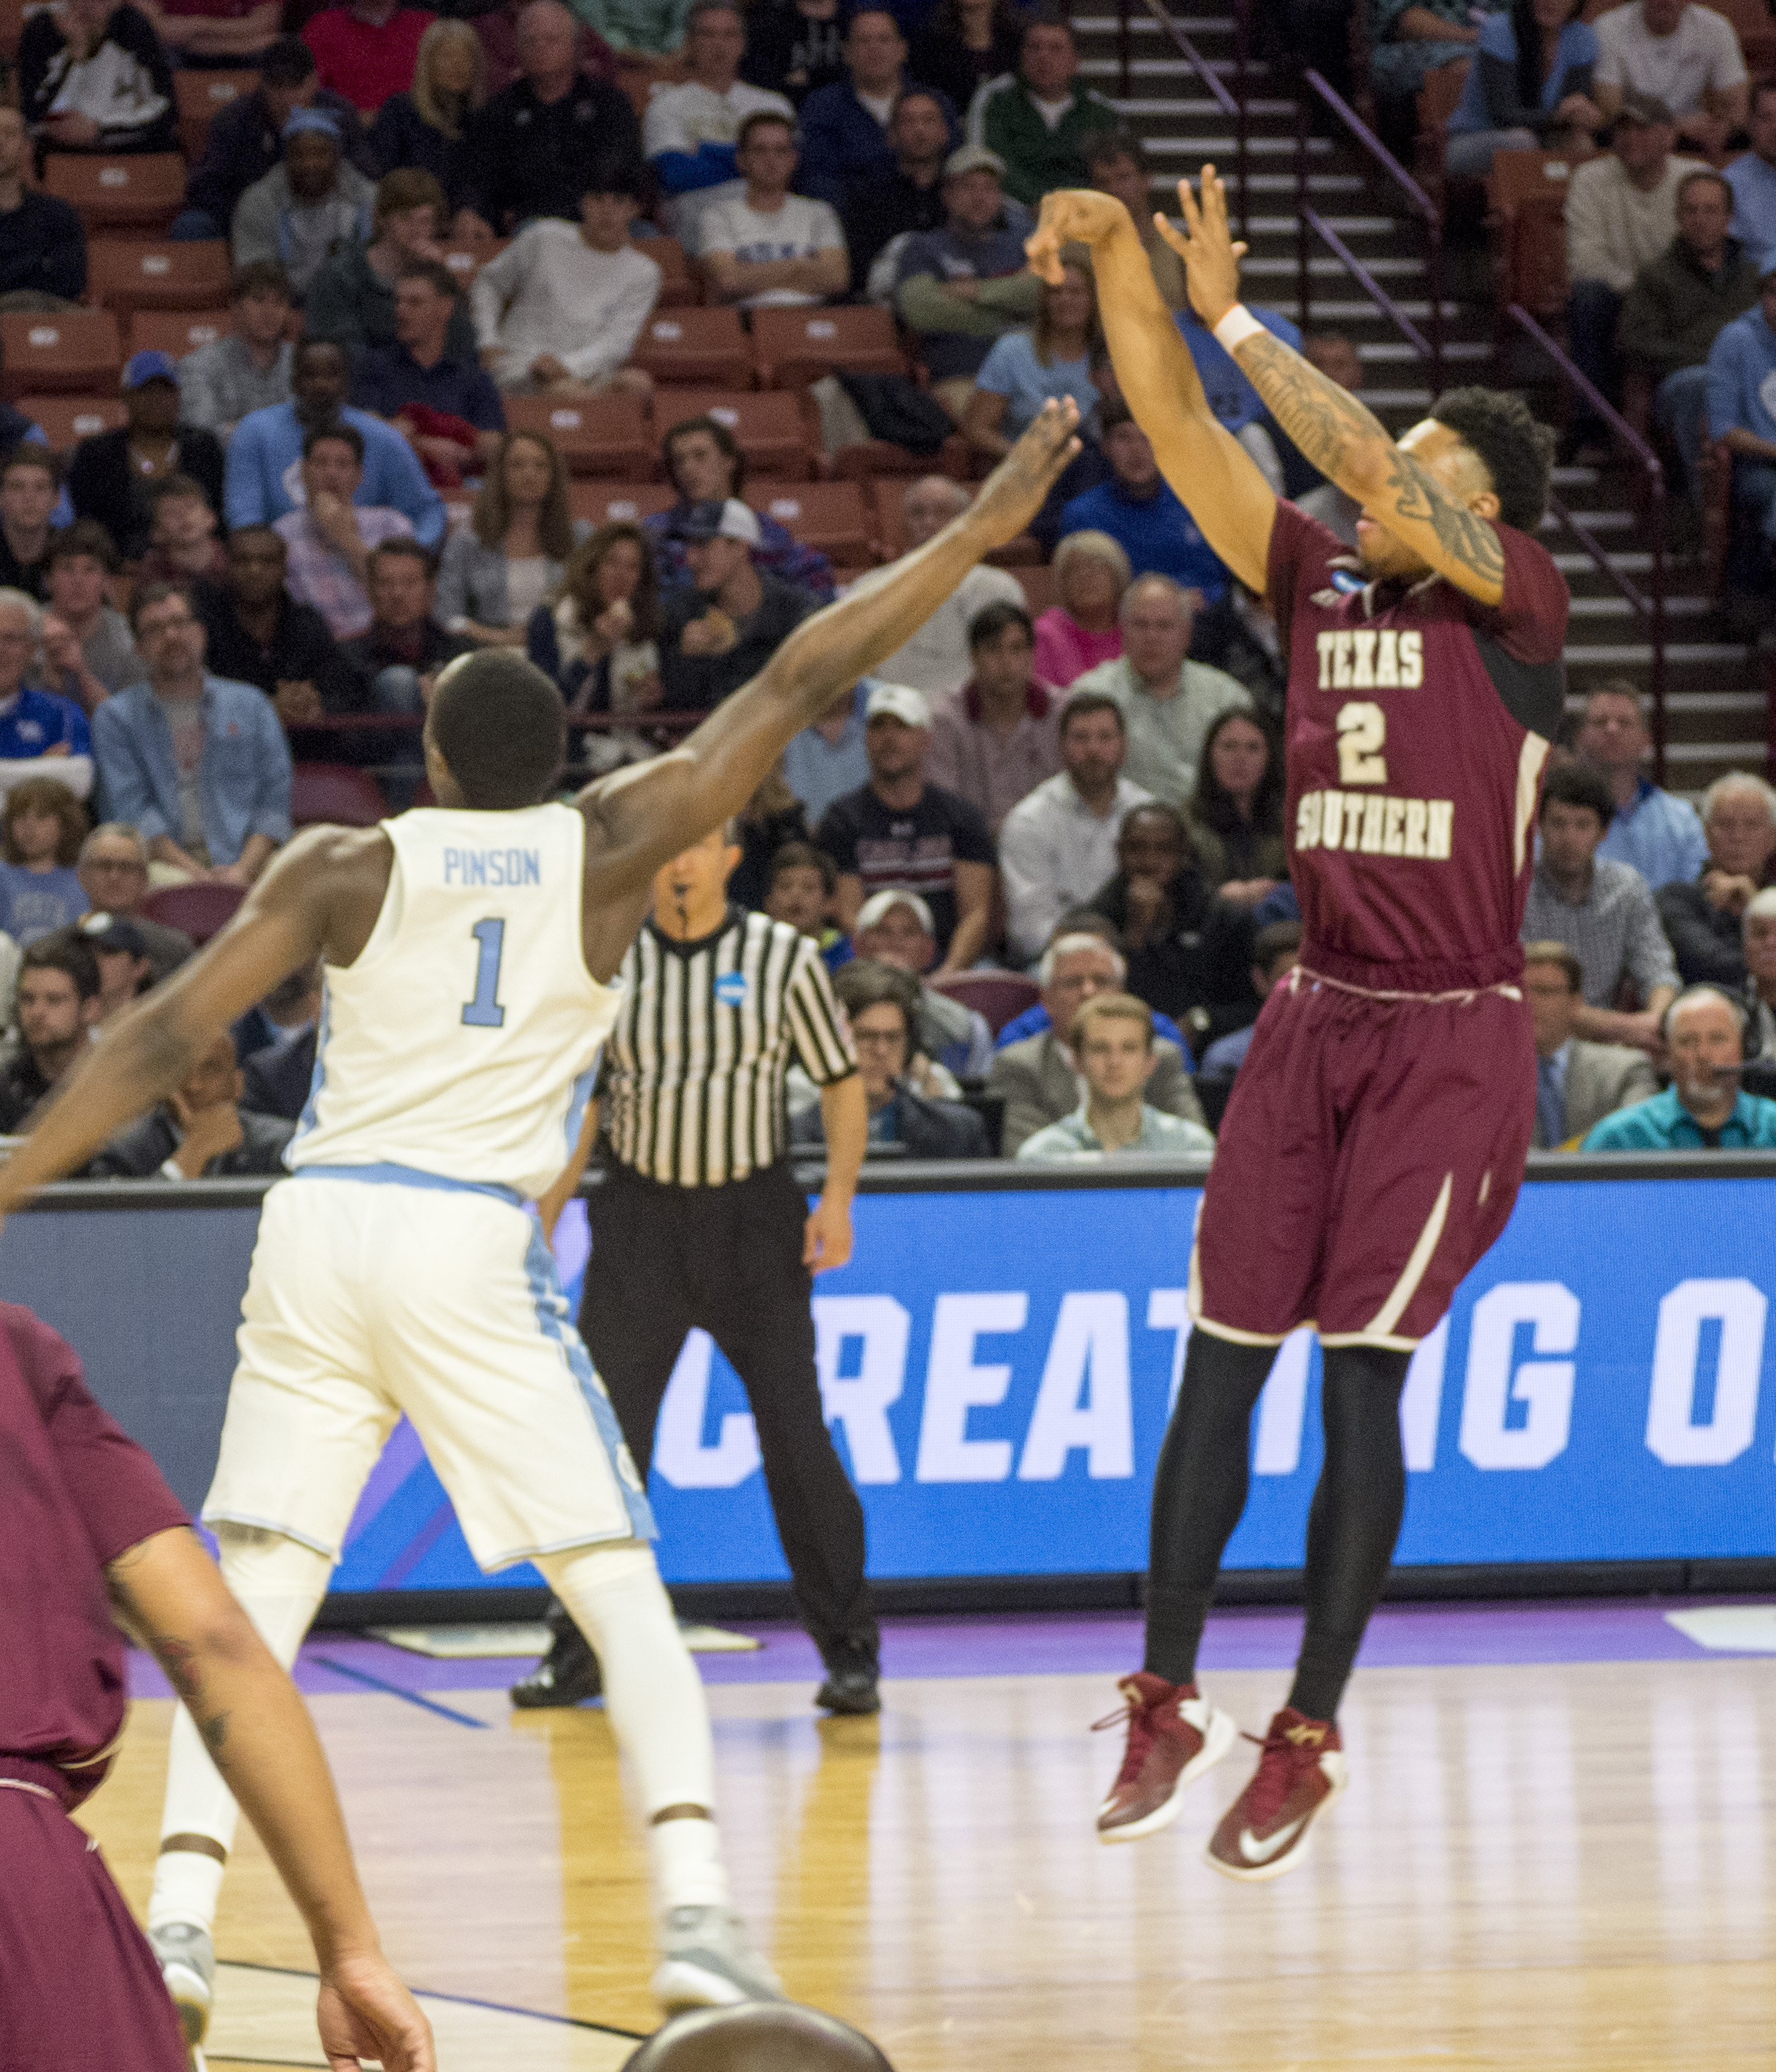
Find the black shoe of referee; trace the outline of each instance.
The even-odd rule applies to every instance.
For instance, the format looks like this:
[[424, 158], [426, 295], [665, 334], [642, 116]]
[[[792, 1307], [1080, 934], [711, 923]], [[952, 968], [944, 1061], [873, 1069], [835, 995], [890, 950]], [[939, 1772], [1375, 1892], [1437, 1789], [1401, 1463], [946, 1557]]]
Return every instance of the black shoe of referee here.
[[828, 1675], [815, 1696], [815, 1706], [834, 1715], [870, 1716], [880, 1712], [879, 1663], [875, 1655], [854, 1646], [841, 1644], [825, 1656]]
[[566, 1622], [555, 1627], [551, 1648], [535, 1669], [510, 1688], [509, 1696], [514, 1707], [527, 1709], [574, 1706], [602, 1694], [602, 1679], [597, 1657], [576, 1626]]

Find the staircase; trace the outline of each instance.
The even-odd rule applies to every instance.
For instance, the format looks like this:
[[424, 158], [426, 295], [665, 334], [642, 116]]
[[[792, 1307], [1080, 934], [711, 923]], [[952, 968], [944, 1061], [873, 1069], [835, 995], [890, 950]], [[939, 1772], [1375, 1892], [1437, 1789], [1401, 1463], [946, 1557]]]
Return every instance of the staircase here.
[[[1700, 563], [1667, 558], [1667, 779], [1671, 789], [1693, 796], [1729, 769], [1764, 771], [1771, 755], [1762, 666], [1745, 647], [1708, 638], [1712, 601]], [[1212, 161], [1227, 178], [1237, 212], [1233, 125], [1140, 0], [1132, 0], [1130, 94], [1122, 96], [1118, 17], [1112, 13], [1075, 14], [1086, 82], [1119, 105], [1128, 128], [1143, 138], [1156, 175], [1155, 203], [1175, 212], [1175, 181]], [[1309, 137], [1309, 202], [1420, 329], [1429, 316], [1419, 227], [1396, 191], [1343, 136]], [[1249, 298], [1301, 322], [1296, 218], [1295, 98], [1256, 56], [1247, 64], [1250, 190], [1244, 278]], [[1342, 265], [1317, 242], [1310, 265], [1310, 322], [1342, 331], [1355, 343], [1365, 367], [1364, 402], [1396, 434], [1424, 415], [1432, 399], [1424, 364]], [[1569, 705], [1601, 677], [1622, 676], [1649, 688], [1651, 659], [1644, 623], [1567, 531], [1548, 520], [1544, 534], [1572, 589]], [[1651, 569], [1631, 471], [1561, 467], [1554, 474], [1556, 492], [1609, 553], [1612, 565], [1644, 590]], [[1490, 288], [1477, 260], [1451, 265], [1444, 308], [1445, 382], [1498, 381]], [[1232, 16], [1189, 12], [1176, 0], [1178, 25], [1232, 92], [1235, 68]], [[1560, 401], [1546, 359], [1527, 347], [1509, 352], [1506, 370], [1545, 421], [1559, 422]]]

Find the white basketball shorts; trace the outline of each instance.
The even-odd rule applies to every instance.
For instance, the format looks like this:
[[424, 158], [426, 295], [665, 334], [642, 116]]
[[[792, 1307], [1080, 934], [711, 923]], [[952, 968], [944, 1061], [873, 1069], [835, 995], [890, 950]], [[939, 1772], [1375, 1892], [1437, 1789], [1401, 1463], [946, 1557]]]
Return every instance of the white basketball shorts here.
[[203, 1517], [275, 1530], [337, 1559], [359, 1495], [400, 1414], [408, 1416], [450, 1499], [475, 1560], [488, 1572], [541, 1554], [600, 1541], [652, 1536], [652, 1512], [610, 1403], [569, 1317], [541, 1228], [505, 1190], [471, 1188], [393, 1167], [334, 1168], [294, 1176], [268, 1193], [252, 1265], [218, 1464]]

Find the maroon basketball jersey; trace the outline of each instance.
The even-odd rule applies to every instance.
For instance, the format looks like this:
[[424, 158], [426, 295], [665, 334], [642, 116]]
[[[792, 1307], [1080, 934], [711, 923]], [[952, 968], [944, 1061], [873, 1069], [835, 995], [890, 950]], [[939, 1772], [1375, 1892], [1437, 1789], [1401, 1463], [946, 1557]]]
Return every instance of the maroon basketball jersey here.
[[122, 1640], [111, 1618], [104, 1567], [141, 1540], [189, 1522], [150, 1457], [119, 1429], [86, 1389], [77, 1358], [66, 1342], [23, 1307], [0, 1303], [0, 1488], [6, 1491], [0, 1542], [0, 1758], [30, 1758], [63, 1772], [68, 1803], [84, 1799], [101, 1781], [124, 1719], [126, 1697]]
[[1489, 610], [1437, 577], [1412, 585], [1366, 582], [1342, 541], [1288, 502], [1278, 502], [1270, 549], [1268, 595], [1289, 660], [1286, 713], [1287, 843], [1304, 925], [1303, 964], [1322, 975], [1363, 988], [1429, 993], [1495, 984], [1521, 972], [1519, 935], [1532, 863], [1532, 832], [1541, 771], [1561, 712], [1568, 591], [1548, 550], [1525, 533], [1498, 524], [1505, 569], [1502, 602]]

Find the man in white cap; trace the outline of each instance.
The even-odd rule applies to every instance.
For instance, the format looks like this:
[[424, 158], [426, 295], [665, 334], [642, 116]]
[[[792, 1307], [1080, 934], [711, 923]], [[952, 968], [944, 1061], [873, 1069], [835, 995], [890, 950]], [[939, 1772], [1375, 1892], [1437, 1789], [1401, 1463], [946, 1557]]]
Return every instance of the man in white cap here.
[[923, 898], [903, 887], [894, 887], [871, 894], [857, 913], [853, 938], [857, 957], [894, 965], [920, 980], [919, 1010], [914, 1036], [918, 1052], [958, 1079], [985, 1079], [991, 1069], [994, 1052], [993, 1032], [982, 1015], [923, 983], [937, 958], [937, 944], [931, 910]]
[[816, 602], [808, 593], [754, 565], [751, 555], [763, 538], [758, 519], [745, 502], [732, 498], [692, 504], [673, 517], [673, 536], [681, 543], [692, 586], [668, 599], [660, 652], [665, 709], [708, 711], [757, 673]]
[[923, 768], [931, 743], [931, 708], [922, 693], [906, 686], [878, 681], [872, 686], [865, 708], [865, 750], [871, 774], [867, 785], [834, 801], [821, 820], [816, 838], [840, 871], [836, 904], [841, 926], [856, 927], [866, 897], [897, 886], [918, 892], [926, 905], [940, 957], [939, 973], [967, 969], [986, 945], [997, 872], [993, 839], [982, 816], [967, 800], [926, 781]]

